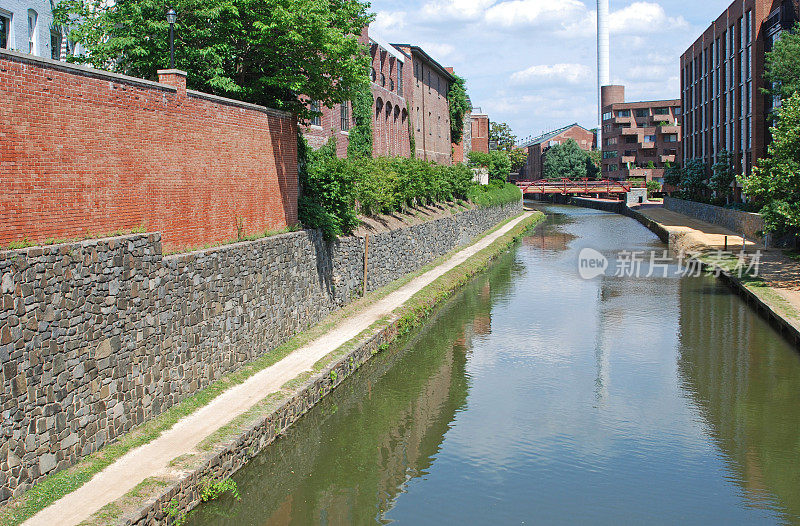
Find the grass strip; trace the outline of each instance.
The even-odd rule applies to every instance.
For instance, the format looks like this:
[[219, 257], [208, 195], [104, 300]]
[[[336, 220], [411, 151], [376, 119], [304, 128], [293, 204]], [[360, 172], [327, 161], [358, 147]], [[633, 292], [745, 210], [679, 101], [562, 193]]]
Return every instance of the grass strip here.
[[[296, 335], [285, 343], [209, 385], [152, 419], [120, 437], [117, 441], [86, 457], [73, 466], [45, 478], [23, 494], [13, 499], [0, 509], [0, 526], [16, 526], [66, 495], [78, 489], [95, 475], [135, 448], [142, 446], [157, 438], [181, 419], [204, 407], [226, 390], [243, 382], [253, 375], [283, 359], [288, 355], [331, 330], [338, 323], [380, 300], [421, 275], [441, 264], [465, 247], [458, 247], [416, 271], [353, 302], [327, 317], [317, 325]], [[473, 244], [501, 228], [515, 218], [510, 218], [473, 239]]]

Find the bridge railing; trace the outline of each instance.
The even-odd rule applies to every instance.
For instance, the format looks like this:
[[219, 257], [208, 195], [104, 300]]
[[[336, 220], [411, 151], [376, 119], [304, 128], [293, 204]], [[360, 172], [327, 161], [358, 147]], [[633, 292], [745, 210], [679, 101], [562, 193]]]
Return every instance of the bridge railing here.
[[572, 193], [626, 193], [631, 191], [631, 184], [625, 181], [605, 180], [595, 180], [583, 179], [575, 181], [565, 178], [558, 180], [517, 181], [516, 184], [525, 193], [561, 193], [565, 194]]

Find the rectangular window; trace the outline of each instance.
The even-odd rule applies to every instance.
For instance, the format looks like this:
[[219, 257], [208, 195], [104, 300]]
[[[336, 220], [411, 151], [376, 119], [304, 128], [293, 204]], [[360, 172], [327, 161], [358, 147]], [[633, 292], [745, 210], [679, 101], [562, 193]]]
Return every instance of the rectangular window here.
[[628, 144], [634, 144], [638, 142], [638, 138], [635, 136], [627, 136], [625, 140], [625, 143]]
[[10, 16], [0, 13], [0, 49], [10, 49], [11, 47], [10, 35], [11, 25], [11, 20]]
[[345, 102], [340, 105], [340, 114], [341, 120], [340, 127], [341, 131], [349, 131], [350, 127], [350, 118], [349, 103]]
[[682, 114], [682, 109], [679, 107], [675, 107], [674, 110], [674, 114], [677, 116]]
[[676, 134], [666, 134], [664, 137], [665, 142], [678, 142], [678, 135]]
[[618, 152], [614, 150], [612, 151], [603, 151], [603, 158], [605, 159], [614, 158], [618, 157]]
[[314, 126], [321, 126], [321, 120], [320, 105], [319, 101], [311, 101], [309, 104], [310, 110], [316, 114], [312, 116], [310, 124]]
[[51, 58], [54, 60], [60, 60], [61, 44], [61, 35], [59, 31], [52, 29], [51, 32]]
[[606, 139], [606, 144], [609, 145], [613, 145], [617, 144], [617, 138], [615, 137], [611, 138]]
[[669, 108], [655, 108], [654, 111], [654, 115], [669, 115], [670, 113]]
[[617, 113], [617, 117], [629, 117], [632, 115], [631, 114], [630, 110], [618, 110]]
[[398, 65], [398, 73], [397, 71], [398, 79], [398, 95], [402, 98], [404, 95], [403, 91], [404, 87], [403, 68], [404, 65], [401, 61]]
[[639, 109], [635, 110], [635, 116], [638, 118], [642, 118], [649, 117], [649, 110], [647, 109]]
[[645, 135], [644, 138], [643, 142], [646, 143], [655, 143], [656, 141], [656, 136], [654, 135]]
[[28, 15], [28, 37], [29, 46], [28, 53], [34, 54], [36, 50], [37, 23], [37, 14], [33, 10], [29, 10]]
[[603, 120], [610, 120], [612, 117], [612, 112], [607, 112], [603, 114]]

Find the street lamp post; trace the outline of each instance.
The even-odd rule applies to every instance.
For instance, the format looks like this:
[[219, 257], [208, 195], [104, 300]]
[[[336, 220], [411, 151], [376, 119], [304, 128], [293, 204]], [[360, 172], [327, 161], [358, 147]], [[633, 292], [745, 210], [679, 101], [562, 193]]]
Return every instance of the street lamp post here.
[[174, 52], [174, 25], [176, 21], [177, 17], [176, 11], [171, 7], [166, 14], [166, 18], [169, 24], [169, 31], [170, 53], [170, 69], [175, 69]]

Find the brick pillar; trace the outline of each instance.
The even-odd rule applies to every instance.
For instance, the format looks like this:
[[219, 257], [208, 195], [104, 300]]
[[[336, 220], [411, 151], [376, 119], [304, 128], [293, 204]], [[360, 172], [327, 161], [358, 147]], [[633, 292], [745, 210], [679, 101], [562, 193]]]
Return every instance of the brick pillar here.
[[176, 88], [178, 96], [185, 97], [186, 93], [186, 84], [187, 72], [176, 69], [165, 69], [157, 71], [159, 78], [159, 83], [171, 86]]

